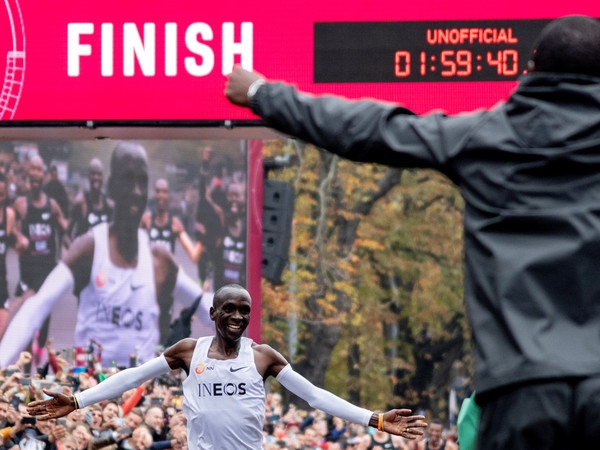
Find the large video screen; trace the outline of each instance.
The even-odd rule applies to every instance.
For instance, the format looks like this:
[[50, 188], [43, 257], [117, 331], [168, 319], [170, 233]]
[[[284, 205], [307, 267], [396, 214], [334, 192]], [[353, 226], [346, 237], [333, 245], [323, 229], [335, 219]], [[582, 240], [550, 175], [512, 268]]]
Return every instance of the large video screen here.
[[[5, 199], [0, 230], [0, 264], [4, 262], [5, 276], [0, 272], [0, 325], [2, 364], [11, 363], [25, 347], [43, 360], [44, 346], [49, 339], [54, 349], [72, 357], [91, 348], [102, 349], [103, 364], [126, 366], [148, 359], [152, 354], [184, 337], [196, 337], [213, 334], [214, 326], [208, 314], [214, 291], [223, 284], [236, 283], [248, 287], [254, 297], [253, 316], [260, 312], [260, 299], [255, 290], [260, 281], [260, 263], [254, 264], [248, 250], [260, 245], [248, 237], [261, 235], [251, 231], [261, 205], [254, 200], [257, 171], [249, 171], [254, 157], [260, 154], [253, 143], [243, 140], [192, 141], [155, 140], [143, 141], [0, 141], [0, 201]], [[259, 322], [247, 332], [256, 340], [260, 339]], [[49, 315], [39, 326], [31, 326], [32, 317]], [[193, 302], [203, 288], [204, 293], [199, 304]], [[147, 164], [135, 155], [146, 152]], [[10, 227], [12, 209], [14, 213], [14, 229]], [[147, 195], [140, 187], [147, 183]]]

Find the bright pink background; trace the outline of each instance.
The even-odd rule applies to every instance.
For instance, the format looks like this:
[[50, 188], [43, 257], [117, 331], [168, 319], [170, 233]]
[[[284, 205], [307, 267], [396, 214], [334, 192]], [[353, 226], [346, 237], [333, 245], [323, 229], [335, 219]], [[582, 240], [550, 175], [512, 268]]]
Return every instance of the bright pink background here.
[[[19, 0], [25, 33], [26, 67], [22, 94], [13, 120], [195, 120], [256, 119], [245, 110], [229, 105], [223, 96], [224, 77], [221, 73], [221, 23], [227, 21], [235, 22], [237, 32], [242, 21], [254, 22], [254, 68], [268, 77], [292, 82], [302, 89], [314, 92], [330, 92], [351, 97], [372, 97], [403, 103], [420, 114], [439, 107], [451, 113], [491, 106], [505, 97], [515, 87], [515, 82], [484, 83], [470, 82], [441, 83], [316, 85], [312, 84], [313, 21], [370, 21], [516, 19], [551, 18], [569, 14], [600, 16], [600, 2], [596, 0], [574, 0], [569, 2], [508, 0], [500, 2], [423, 0], [416, 2], [381, 1], [377, 2], [306, 0], [299, 2], [266, 1], [134, 0], [113, 0], [74, 2], [70, 0], [41, 1]], [[125, 22], [135, 22], [141, 31], [144, 22], [156, 23], [157, 30], [156, 77], [144, 77], [136, 66], [136, 77], [123, 77], [119, 37]], [[183, 35], [187, 26], [194, 22], [206, 22], [213, 30], [216, 38], [209, 44], [215, 51], [215, 68], [211, 74], [200, 78], [191, 76], [184, 70], [183, 57], [191, 55], [185, 47]], [[95, 35], [81, 40], [93, 45], [93, 56], [81, 58], [81, 74], [79, 78], [67, 77], [67, 23], [90, 22], [95, 24]], [[178, 22], [179, 48], [178, 76], [165, 77], [161, 37], [165, 22]], [[108, 78], [100, 76], [100, 25], [104, 21], [115, 25], [115, 76]], [[1, 50], [7, 47], [5, 32], [0, 43]]]

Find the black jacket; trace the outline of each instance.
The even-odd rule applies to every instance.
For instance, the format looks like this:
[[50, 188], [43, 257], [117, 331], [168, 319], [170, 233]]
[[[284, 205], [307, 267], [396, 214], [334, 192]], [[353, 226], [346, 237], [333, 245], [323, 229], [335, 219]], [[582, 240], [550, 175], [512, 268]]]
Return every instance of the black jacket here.
[[526, 75], [508, 100], [493, 109], [450, 117], [440, 113], [418, 116], [398, 106], [368, 101], [349, 102], [338, 98], [301, 95], [291, 87], [277, 83], [264, 84], [252, 98], [252, 111], [264, 119], [267, 125], [353, 160], [382, 163], [390, 166], [434, 168], [448, 176], [459, 188], [466, 202], [464, 218], [465, 252], [465, 298], [473, 335], [476, 388], [479, 393], [516, 382], [557, 377], [600, 374], [600, 79], [578, 75], [537, 73]]

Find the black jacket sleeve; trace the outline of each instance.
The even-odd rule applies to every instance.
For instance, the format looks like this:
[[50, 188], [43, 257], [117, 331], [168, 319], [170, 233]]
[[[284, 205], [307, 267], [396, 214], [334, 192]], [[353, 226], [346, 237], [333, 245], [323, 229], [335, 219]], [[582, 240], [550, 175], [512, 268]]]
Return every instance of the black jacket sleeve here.
[[267, 125], [279, 131], [298, 138], [351, 160], [379, 163], [395, 167], [428, 167], [443, 170], [454, 150], [458, 151], [461, 138], [473, 123], [472, 119], [450, 117], [438, 112], [420, 117], [404, 107], [384, 102], [368, 100], [349, 100], [333, 96], [315, 96], [298, 92], [294, 87], [281, 83], [268, 82], [261, 86], [251, 100], [251, 110], [263, 119]]

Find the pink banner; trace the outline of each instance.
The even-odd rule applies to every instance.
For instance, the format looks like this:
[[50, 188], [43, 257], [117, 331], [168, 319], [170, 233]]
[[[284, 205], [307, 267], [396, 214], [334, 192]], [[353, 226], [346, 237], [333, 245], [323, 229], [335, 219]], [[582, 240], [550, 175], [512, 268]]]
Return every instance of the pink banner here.
[[[507, 95], [514, 87], [515, 81], [375, 82], [314, 83], [314, 26], [320, 22], [390, 22], [429, 21], [466, 21], [456, 30], [471, 29], [467, 21], [547, 19], [569, 14], [600, 15], [600, 3], [584, 0], [554, 2], [506, 0], [497, 4], [472, 0], [462, 1], [424, 0], [420, 2], [383, 1], [379, 2], [318, 1], [289, 2], [269, 1], [113, 0], [78, 2], [59, 0], [53, 2], [6, 0], [0, 9], [0, 74], [5, 73], [0, 101], [0, 120], [239, 120], [256, 118], [246, 111], [229, 105], [223, 97], [224, 77], [237, 62], [261, 72], [270, 78], [287, 80], [313, 92], [330, 92], [351, 97], [372, 97], [403, 103], [420, 113], [439, 107], [454, 112], [490, 106]], [[479, 70], [466, 58], [481, 56], [464, 50], [460, 55], [448, 46], [443, 65], [431, 68], [450, 70], [457, 62], [459, 74]], [[407, 71], [404, 43], [399, 43], [396, 69], [401, 75]], [[435, 55], [421, 55], [422, 59], [439, 57]], [[431, 69], [423, 63], [422, 72]], [[502, 32], [500, 24], [493, 33]]]

